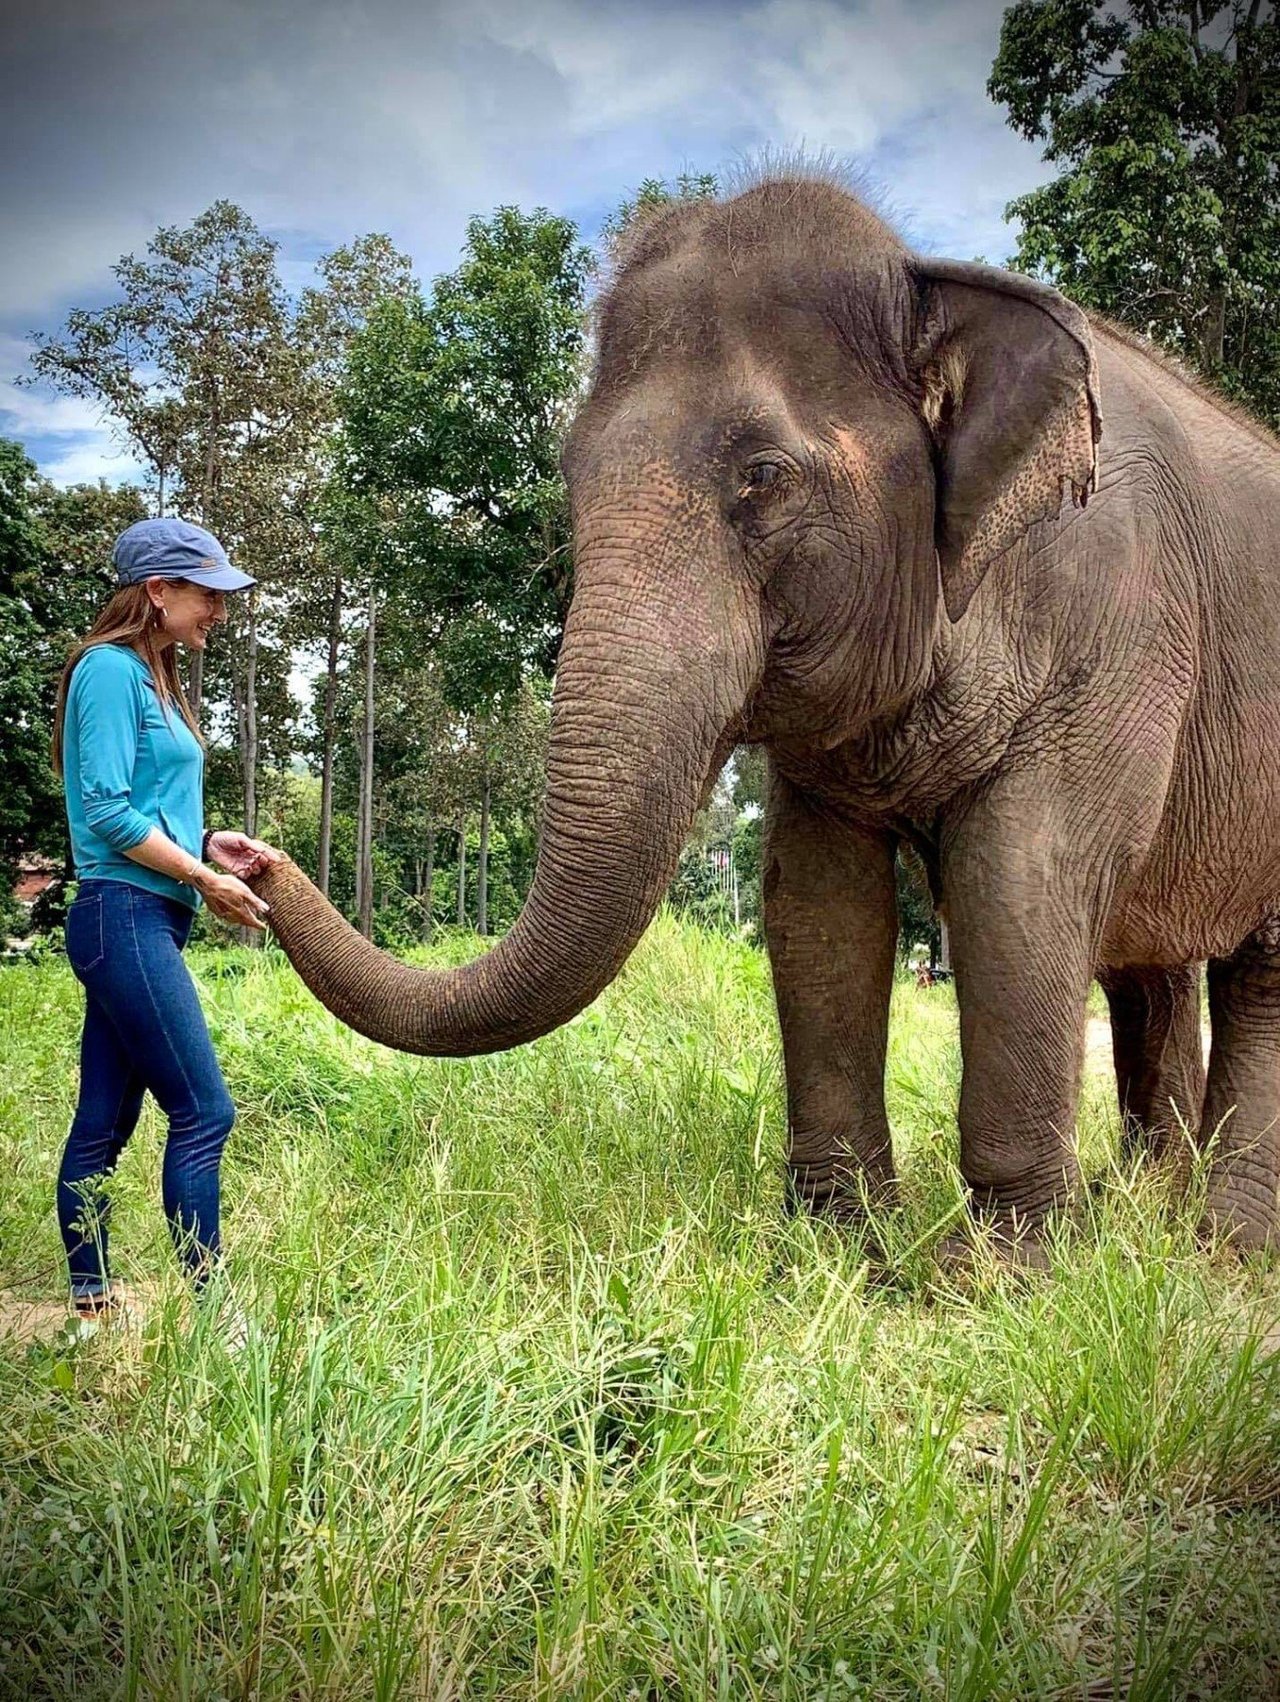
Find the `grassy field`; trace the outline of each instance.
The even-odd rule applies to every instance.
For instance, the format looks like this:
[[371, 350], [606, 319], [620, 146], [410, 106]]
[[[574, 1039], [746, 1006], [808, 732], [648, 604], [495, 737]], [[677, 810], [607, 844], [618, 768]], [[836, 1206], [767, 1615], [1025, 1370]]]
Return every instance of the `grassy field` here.
[[[781, 1082], [766, 965], [758, 953], [664, 918], [599, 1005], [532, 1049], [466, 1063], [406, 1059], [359, 1040], [321, 1012], [276, 952], [194, 957], [240, 1118], [223, 1171], [232, 1280], [254, 1327], [238, 1353], [186, 1310], [157, 1208], [160, 1125], [149, 1109], [114, 1184], [116, 1270], [155, 1296], [144, 1333], [0, 1344], [0, 1695], [34, 1698], [676, 1698], [1276, 1697], [1280, 1683], [1280, 1346], [1275, 1279], [1196, 1252], [1189, 1208], [1170, 1213], [1153, 1178], [1121, 1174], [1107, 1074], [1089, 1074], [1079, 1131], [1085, 1168], [1101, 1185], [1056, 1250], [1054, 1277], [1021, 1282], [992, 1270], [968, 1293], [942, 1283], [929, 1250], [956, 1213], [956, 1013], [948, 990], [897, 989], [889, 1083], [906, 1203], [886, 1229], [890, 1269], [873, 1281], [856, 1241], [780, 1212]], [[61, 1273], [50, 1191], [73, 1097], [79, 993], [63, 961], [0, 970], [0, 1284], [10, 1297], [56, 1297]], [[431, 961], [459, 960], [475, 943], [451, 941]]]

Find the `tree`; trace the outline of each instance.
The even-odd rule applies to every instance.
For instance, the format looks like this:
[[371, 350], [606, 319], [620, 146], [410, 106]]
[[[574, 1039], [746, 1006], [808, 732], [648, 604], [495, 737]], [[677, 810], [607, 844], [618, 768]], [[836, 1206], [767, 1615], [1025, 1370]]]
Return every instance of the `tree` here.
[[[467, 923], [472, 909], [469, 875], [474, 866], [474, 920], [478, 931], [486, 933], [497, 914], [510, 921], [515, 885], [532, 872], [532, 856], [526, 857], [543, 785], [550, 691], [546, 680], [532, 681], [486, 716], [459, 712], [445, 698], [439, 670], [423, 640], [412, 604], [387, 593], [379, 610], [378, 688], [376, 694], [373, 816], [382, 869], [394, 872], [390, 885], [417, 908], [419, 932], [430, 936], [432, 888], [438, 866], [436, 853], [442, 827], [454, 844], [452, 909], [459, 926]], [[501, 865], [495, 912], [492, 876], [495, 845]], [[392, 889], [379, 897], [374, 916], [398, 901]], [[478, 817], [478, 838], [471, 830]]]
[[19, 589], [24, 580], [39, 576], [44, 557], [43, 542], [33, 509], [32, 490], [37, 470], [16, 443], [0, 439], [0, 653], [5, 659], [0, 675], [0, 863], [0, 912], [6, 912], [18, 859], [32, 848], [39, 822], [58, 811], [57, 791], [48, 758], [49, 725], [46, 716], [46, 683], [40, 663], [38, 626]]
[[[162, 227], [150, 241], [144, 258], [126, 254], [113, 268], [120, 296], [99, 310], [73, 310], [60, 339], [41, 338], [32, 362], [35, 372], [67, 391], [104, 405], [121, 435], [150, 464], [162, 510], [170, 497], [187, 518], [198, 518], [244, 559], [251, 571], [269, 576], [280, 555], [283, 496], [307, 423], [301, 368], [276, 263], [277, 247], [237, 205], [219, 200], [186, 228]], [[249, 731], [245, 778], [246, 824], [252, 831], [255, 704], [253, 693], [259, 610], [253, 600], [237, 610], [236, 714]], [[189, 686], [198, 713], [203, 696], [203, 657], [192, 657]]]
[[904, 843], [899, 846], [895, 861], [895, 880], [898, 921], [898, 950], [903, 959], [909, 961], [913, 949], [922, 943], [927, 947], [931, 965], [938, 961], [942, 938], [941, 926], [934, 908], [925, 867], [914, 849]]
[[[119, 432], [150, 465], [161, 511], [170, 498], [183, 514], [210, 527], [260, 583], [260, 589], [232, 602], [228, 638], [211, 656], [217, 715], [238, 758], [240, 812], [247, 832], [256, 833], [261, 689], [269, 682], [287, 706], [285, 654], [264, 632], [273, 581], [294, 555], [289, 492], [311, 422], [306, 371], [291, 333], [291, 314], [276, 266], [277, 248], [234, 203], [219, 200], [186, 228], [161, 227], [141, 257], [126, 254], [113, 268], [120, 294], [100, 310], [73, 310], [60, 339], [41, 338], [33, 358], [34, 372], [70, 392], [103, 404]], [[188, 664], [188, 690], [198, 718], [206, 710], [205, 654], [195, 651]], [[211, 765], [214, 794], [221, 790], [219, 765]], [[281, 732], [289, 722], [286, 708], [274, 721]]]
[[334, 750], [337, 733], [338, 674], [345, 640], [345, 600], [349, 579], [331, 533], [342, 532], [341, 491], [333, 494], [339, 510], [329, 514], [330, 526], [324, 524], [324, 510], [334, 469], [335, 437], [339, 423], [339, 397], [351, 342], [363, 331], [376, 307], [390, 299], [412, 301], [418, 293], [410, 262], [382, 233], [370, 233], [325, 255], [316, 266], [321, 282], [301, 294], [294, 330], [308, 367], [314, 427], [309, 465], [300, 473], [305, 569], [299, 576], [290, 632], [300, 643], [312, 642], [317, 631], [323, 633], [326, 667], [318, 720], [321, 790], [317, 883], [326, 896], [329, 891], [333, 804]]
[[61, 488], [40, 477], [31, 483], [31, 501], [39, 526], [43, 552], [39, 570], [26, 575], [20, 590], [36, 619], [41, 635], [42, 664], [52, 693], [69, 649], [87, 630], [116, 589], [111, 550], [118, 534], [146, 514], [142, 493], [132, 485], [111, 486], [104, 481]]
[[476, 931], [483, 936], [489, 934], [489, 892], [491, 831], [495, 815], [502, 818], [530, 808], [542, 791], [549, 723], [549, 692], [527, 682], [514, 696], [499, 703], [490, 713], [472, 718], [470, 728], [472, 795], [479, 794], [480, 816], [476, 894]]
[[113, 587], [109, 550], [116, 534], [143, 514], [140, 493], [128, 487], [116, 491], [104, 483], [60, 490], [42, 478], [19, 444], [0, 439], [0, 719], [0, 890], [8, 895], [15, 863], [32, 851], [60, 860], [70, 874], [62, 796], [50, 763], [50, 739], [58, 679], [71, 643], [86, 630]]
[[1009, 124], [1024, 137], [1045, 142], [1044, 158], [1062, 167], [1056, 179], [1012, 202], [1007, 214], [1022, 221], [1016, 264], [1057, 284], [1083, 306], [1097, 309], [1165, 345], [1276, 425], [1280, 422], [1280, 33], [1272, 7], [1261, 0], [1020, 0], [1006, 11], [988, 91], [1009, 109]]
[[[338, 606], [347, 592], [355, 590], [362, 599], [364, 616], [357, 648], [360, 674], [357, 801], [356, 908], [361, 929], [368, 935], [372, 927], [375, 776], [379, 619], [387, 585], [395, 586], [395, 560], [389, 553], [393, 532], [390, 500], [350, 491], [336, 474], [325, 487], [318, 513], [324, 558], [338, 582], [333, 595]], [[325, 859], [325, 878], [329, 878], [328, 853], [332, 823], [335, 780], [334, 765], [342, 680], [336, 665], [336, 647], [332, 625], [330, 631], [330, 660], [333, 672], [327, 672], [323, 689], [323, 753], [320, 847]]]
[[[378, 668], [378, 695], [366, 688], [362, 729], [360, 894], [362, 927], [373, 926], [372, 874], [376, 773], [382, 771], [372, 703], [397, 674], [431, 665], [433, 686], [452, 710], [469, 721], [466, 738], [479, 751], [487, 748], [476, 728], [504, 723], [527, 678], [551, 666], [572, 591], [568, 523], [559, 459], [562, 430], [581, 383], [584, 361], [584, 300], [592, 260], [570, 221], [502, 207], [489, 219], [471, 220], [461, 266], [434, 283], [429, 299], [406, 289], [386, 295], [350, 339], [339, 400], [343, 420], [325, 510], [329, 548], [363, 577], [371, 616], [384, 603], [415, 610], [414, 619], [393, 619], [402, 653], [386, 668], [366, 641], [366, 666]], [[456, 789], [452, 800], [458, 831], [458, 916], [466, 917], [467, 815], [478, 804], [481, 820], [479, 921], [487, 927], [488, 852], [494, 802], [494, 767], [481, 760], [476, 796]]]
[[371, 937], [373, 904], [374, 767], [375, 751], [375, 670], [378, 597], [376, 585], [371, 583], [363, 648], [364, 691], [360, 751], [360, 774], [356, 895], [359, 929], [367, 937]]
[[[277, 271], [277, 247], [238, 206], [219, 200], [186, 228], [164, 227], [149, 242], [144, 256], [126, 255], [113, 267], [119, 294], [100, 310], [73, 310], [60, 339], [41, 339], [32, 361], [36, 373], [71, 393], [92, 398], [105, 407], [119, 432], [149, 463], [162, 510], [167, 502], [212, 529], [259, 582], [258, 590], [232, 600], [227, 635], [208, 657], [195, 651], [188, 662], [188, 687], [194, 708], [211, 734], [210, 800], [226, 814], [240, 814], [247, 832], [256, 832], [259, 772], [264, 758], [262, 703], [264, 691], [275, 701], [267, 721], [278, 754], [289, 729], [288, 652], [277, 629], [282, 592], [298, 569], [300, 532], [293, 497], [315, 422], [309, 368], [293, 333], [292, 312]], [[230, 768], [215, 749], [219, 736], [234, 755], [236, 810], [231, 806]]]
[[593, 262], [569, 219], [504, 206], [487, 219], [471, 219], [461, 266], [435, 281], [430, 297], [383, 302], [353, 341], [343, 396], [343, 478], [352, 493], [393, 497], [397, 512], [397, 553], [418, 601], [439, 623], [440, 664], [446, 692], [459, 708], [484, 710], [531, 672], [550, 670], [572, 592], [569, 529], [559, 455], [564, 426], [581, 386], [585, 360], [585, 293]]
[[429, 940], [432, 935], [437, 836], [441, 825], [457, 816], [465, 786], [463, 774], [466, 744], [457, 713], [446, 704], [433, 668], [405, 659], [403, 667], [390, 669], [377, 704], [377, 738], [382, 778], [382, 811], [387, 837], [392, 841], [402, 867], [412, 868], [412, 895], [419, 911], [421, 936]]

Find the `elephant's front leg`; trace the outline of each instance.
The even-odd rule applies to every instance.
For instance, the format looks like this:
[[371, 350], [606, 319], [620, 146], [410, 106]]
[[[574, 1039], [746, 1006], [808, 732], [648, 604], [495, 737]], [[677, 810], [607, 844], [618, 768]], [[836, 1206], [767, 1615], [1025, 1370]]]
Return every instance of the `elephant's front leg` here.
[[1083, 1059], [1086, 1000], [1092, 974], [1103, 873], [1083, 868], [1071, 834], [1037, 816], [1033, 799], [975, 808], [944, 843], [943, 892], [956, 975], [963, 1067], [960, 1107], [961, 1167], [977, 1217], [991, 1226], [998, 1242], [1039, 1263], [1036, 1232], [1049, 1212], [1069, 1197], [1078, 1176], [1074, 1131]]
[[861, 832], [831, 819], [776, 774], [770, 782], [763, 879], [765, 923], [785, 1059], [789, 1131], [789, 1186], [792, 1199], [813, 1209], [856, 1218], [864, 1197], [883, 1202], [894, 1194], [894, 1172], [884, 1094], [884, 1070], [896, 935], [894, 844], [888, 836]]

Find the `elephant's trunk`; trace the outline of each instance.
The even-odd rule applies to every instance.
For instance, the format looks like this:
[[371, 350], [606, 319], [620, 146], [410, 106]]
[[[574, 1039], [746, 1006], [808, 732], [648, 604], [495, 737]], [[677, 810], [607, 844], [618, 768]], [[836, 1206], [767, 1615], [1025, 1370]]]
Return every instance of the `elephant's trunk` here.
[[690, 611], [684, 588], [674, 585], [664, 613], [635, 610], [635, 592], [618, 581], [576, 597], [561, 654], [553, 712], [545, 809], [537, 870], [524, 910], [510, 932], [488, 954], [455, 971], [424, 971], [397, 962], [356, 933], [291, 861], [276, 865], [252, 882], [271, 907], [270, 923], [302, 979], [329, 1009], [362, 1034], [400, 1050], [433, 1055], [467, 1055], [504, 1049], [537, 1038], [577, 1014], [613, 979], [650, 921], [677, 867], [680, 850], [705, 793], [734, 741], [728, 729], [751, 687], [755, 646], [739, 617], [735, 641], [725, 628], [725, 609]]

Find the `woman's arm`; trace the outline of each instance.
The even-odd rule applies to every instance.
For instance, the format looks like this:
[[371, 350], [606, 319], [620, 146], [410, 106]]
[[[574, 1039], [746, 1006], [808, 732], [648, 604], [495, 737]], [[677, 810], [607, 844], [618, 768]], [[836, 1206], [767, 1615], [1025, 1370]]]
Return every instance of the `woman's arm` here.
[[134, 861], [182, 883], [191, 885], [203, 896], [211, 911], [224, 922], [261, 929], [266, 925], [263, 918], [270, 907], [235, 876], [210, 869], [186, 852], [157, 828], [151, 827], [145, 839], [126, 849], [124, 854]]
[[79, 790], [85, 821], [90, 830], [117, 851], [127, 855], [152, 831], [152, 823], [132, 806], [131, 793], [143, 708], [143, 686], [125, 657], [112, 654], [113, 647], [98, 646], [86, 654], [73, 675], [73, 697], [79, 758]]

